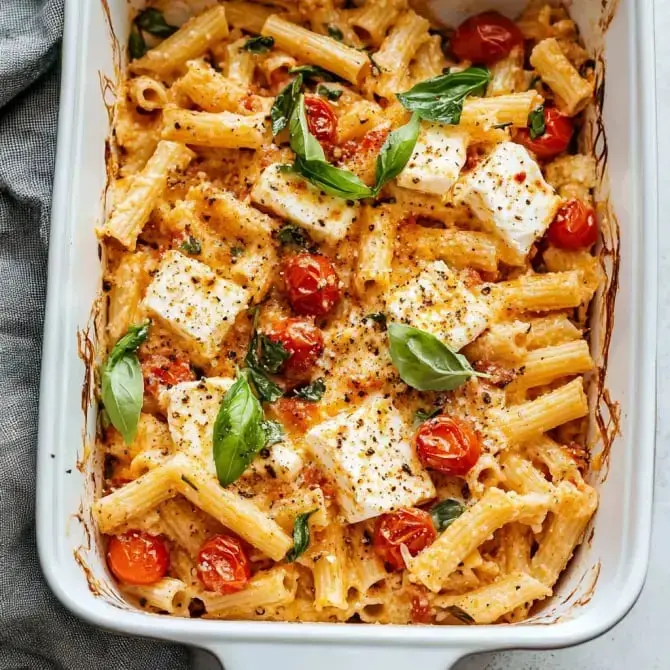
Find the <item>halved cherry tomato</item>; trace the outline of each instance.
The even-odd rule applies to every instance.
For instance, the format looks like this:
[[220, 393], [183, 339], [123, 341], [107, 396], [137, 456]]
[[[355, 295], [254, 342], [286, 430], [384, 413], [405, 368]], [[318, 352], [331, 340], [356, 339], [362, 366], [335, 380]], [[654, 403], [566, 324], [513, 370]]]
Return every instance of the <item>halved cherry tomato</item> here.
[[412, 556], [416, 555], [435, 540], [437, 534], [429, 512], [416, 508], [406, 508], [379, 517], [376, 524], [373, 539], [373, 546], [377, 554], [394, 569], [399, 570], [405, 567], [401, 551], [401, 545], [405, 545]]
[[563, 115], [554, 107], [544, 109], [545, 123], [545, 133], [533, 140], [530, 136], [529, 128], [518, 129], [514, 135], [514, 140], [523, 145], [541, 159], [549, 159], [561, 153], [567, 149], [574, 131], [574, 127], [571, 118]]
[[169, 388], [181, 382], [194, 380], [196, 376], [190, 366], [189, 360], [182, 353], [176, 353], [169, 356], [158, 354], [151, 354], [142, 359], [141, 366], [144, 378], [145, 389], [148, 393], [157, 398], [164, 389]]
[[339, 278], [332, 264], [328, 258], [322, 255], [303, 252], [289, 259], [285, 266], [284, 275], [289, 301], [294, 310], [299, 314], [307, 315], [322, 316], [330, 312], [340, 297]]
[[281, 343], [290, 356], [284, 363], [283, 370], [288, 373], [297, 373], [304, 372], [312, 366], [324, 350], [323, 336], [321, 330], [309, 321], [296, 318], [289, 318], [275, 323], [267, 334], [268, 338], [274, 342]]
[[199, 578], [206, 590], [213, 591], [223, 595], [236, 592], [244, 589], [251, 576], [250, 565], [245, 551], [240, 540], [231, 536], [220, 534], [212, 537], [203, 544], [199, 552], [196, 566]]
[[481, 446], [479, 438], [469, 423], [464, 420], [455, 418], [445, 415], [440, 415], [422, 424], [415, 437], [415, 442], [418, 458], [424, 466], [446, 474], [462, 476], [468, 473], [478, 460], [481, 452]]
[[170, 562], [168, 549], [164, 541], [159, 537], [137, 530], [132, 530], [120, 535], [110, 537], [107, 549], [107, 561], [111, 571], [117, 579], [128, 584], [137, 585], [148, 585], [157, 582], [167, 574]]
[[522, 45], [524, 41], [523, 35], [514, 22], [495, 11], [487, 11], [469, 18], [458, 27], [451, 40], [451, 49], [459, 59], [490, 65], [506, 57], [514, 47]]
[[422, 624], [433, 623], [433, 618], [432, 609], [430, 605], [430, 602], [425, 592], [417, 591], [417, 592], [412, 595], [411, 602], [410, 618], [413, 623]]
[[337, 119], [330, 105], [322, 98], [315, 96], [305, 96], [305, 110], [307, 122], [310, 133], [316, 137], [319, 142], [331, 144], [335, 141], [337, 125]]
[[571, 199], [561, 206], [548, 230], [548, 239], [552, 245], [564, 249], [575, 250], [592, 246], [598, 239], [598, 227], [594, 210], [579, 199]]

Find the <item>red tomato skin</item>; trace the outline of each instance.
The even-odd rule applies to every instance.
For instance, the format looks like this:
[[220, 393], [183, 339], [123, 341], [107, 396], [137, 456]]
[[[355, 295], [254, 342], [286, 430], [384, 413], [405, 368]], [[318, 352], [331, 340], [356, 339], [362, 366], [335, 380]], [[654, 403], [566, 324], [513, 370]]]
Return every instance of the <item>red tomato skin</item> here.
[[237, 538], [227, 535], [220, 534], [212, 537], [203, 544], [199, 551], [196, 565], [198, 576], [206, 590], [213, 591], [223, 595], [237, 592], [245, 588], [251, 576], [250, 564], [243, 545]]
[[598, 227], [594, 210], [579, 199], [571, 199], [561, 206], [548, 230], [548, 239], [553, 246], [564, 249], [575, 250], [591, 247], [598, 240]]
[[148, 585], [157, 582], [167, 574], [170, 564], [169, 551], [164, 541], [159, 537], [137, 530], [131, 530], [121, 535], [113, 536], [109, 539], [107, 550], [107, 560], [110, 570], [119, 581], [134, 585]]
[[415, 444], [418, 457], [424, 467], [434, 469], [447, 475], [462, 476], [468, 473], [477, 462], [481, 453], [481, 446], [479, 438], [469, 423], [463, 420], [444, 415], [440, 415], [423, 423], [415, 435]]
[[545, 133], [535, 139], [530, 138], [530, 130], [526, 128], [515, 130], [514, 140], [533, 152], [540, 159], [545, 160], [550, 159], [565, 151], [568, 147], [574, 131], [574, 127], [571, 118], [563, 115], [556, 108], [545, 108]]
[[141, 364], [146, 391], [151, 395], [157, 398], [163, 388], [169, 388], [181, 382], [195, 380], [196, 377], [190, 366], [190, 361], [183, 355], [179, 353], [168, 356], [157, 354], [151, 354], [142, 359]]
[[272, 341], [281, 343], [286, 350], [290, 353], [290, 357], [284, 362], [284, 371], [288, 373], [301, 373], [311, 368], [322, 353], [324, 348], [322, 331], [311, 322], [297, 318], [289, 318], [275, 323], [267, 334]]
[[477, 63], [491, 65], [507, 57], [512, 49], [517, 46], [523, 45], [524, 39], [521, 32], [514, 22], [495, 11], [487, 11], [469, 18], [458, 27], [451, 40], [451, 49], [460, 60], [467, 60]]
[[389, 565], [395, 570], [404, 569], [405, 564], [401, 551], [401, 545], [405, 545], [411, 555], [415, 556], [434, 541], [437, 536], [430, 514], [423, 510], [416, 508], [406, 508], [380, 516], [377, 520], [373, 537], [373, 546], [377, 554]]
[[305, 96], [305, 110], [308, 127], [311, 134], [314, 135], [319, 142], [329, 144], [333, 144], [336, 138], [337, 122], [337, 118], [328, 102], [322, 98], [315, 96]]
[[302, 315], [323, 316], [329, 313], [340, 298], [339, 278], [330, 260], [323, 255], [304, 252], [290, 258], [287, 262], [284, 269], [284, 278], [290, 304], [295, 312]]

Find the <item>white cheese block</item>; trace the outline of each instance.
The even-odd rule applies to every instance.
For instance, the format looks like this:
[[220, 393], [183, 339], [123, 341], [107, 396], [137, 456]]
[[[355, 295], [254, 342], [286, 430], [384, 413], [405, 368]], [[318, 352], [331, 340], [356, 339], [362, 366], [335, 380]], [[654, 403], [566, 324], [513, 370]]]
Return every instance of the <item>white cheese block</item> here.
[[404, 507], [410, 507], [436, 496], [433, 483], [415, 455], [411, 442], [411, 433], [402, 416], [389, 399], [379, 394], [369, 397], [354, 411], [341, 413], [311, 429], [305, 436], [305, 441], [314, 456], [336, 484], [338, 501], [348, 523], [356, 523]]
[[458, 178], [467, 158], [468, 134], [458, 127], [434, 123], [422, 122], [419, 136], [412, 155], [407, 164], [397, 178], [397, 183], [402, 187], [436, 195], [446, 196]]
[[477, 284], [470, 287], [464, 280], [464, 273], [451, 269], [441, 260], [424, 265], [420, 273], [403, 284], [392, 289], [387, 298], [387, 314], [389, 321], [401, 323], [430, 333], [457, 351], [475, 339], [487, 328], [490, 321], [496, 316], [498, 309], [498, 301], [493, 295], [489, 284]]
[[511, 247], [523, 255], [527, 255], [536, 239], [542, 236], [551, 223], [561, 203], [561, 199], [545, 180], [539, 167], [522, 145], [512, 142], [506, 142], [501, 144], [458, 185], [456, 198], [469, 206], [477, 218], [494, 231]]
[[246, 308], [249, 300], [249, 293], [237, 284], [217, 276], [208, 266], [177, 251], [171, 250], [164, 254], [158, 270], [147, 290], [144, 303], [151, 316], [158, 318], [202, 358], [209, 360], [216, 356], [220, 343], [240, 312]]
[[[166, 392], [168, 426], [176, 450], [200, 461], [209, 472], [215, 476], [216, 472], [213, 456], [213, 427], [224, 395], [233, 383], [233, 379], [212, 377], [196, 381], [179, 383]], [[303, 467], [303, 460], [299, 452], [287, 441], [270, 446], [267, 459], [258, 454], [249, 469], [262, 474], [271, 471], [275, 477], [287, 480], [294, 479]]]
[[266, 168], [251, 191], [252, 201], [263, 208], [304, 228], [316, 242], [335, 243], [345, 238], [351, 226], [358, 216], [359, 208], [357, 204], [352, 204], [341, 198], [329, 195], [321, 191], [299, 175], [280, 170], [280, 164], [273, 164]]

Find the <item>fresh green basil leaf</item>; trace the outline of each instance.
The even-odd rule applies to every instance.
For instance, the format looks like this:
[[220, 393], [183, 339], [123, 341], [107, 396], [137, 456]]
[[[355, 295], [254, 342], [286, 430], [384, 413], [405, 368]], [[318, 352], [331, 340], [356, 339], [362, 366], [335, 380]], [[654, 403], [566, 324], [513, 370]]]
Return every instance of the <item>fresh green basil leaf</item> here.
[[409, 122], [389, 134], [381, 149], [376, 162], [376, 181], [375, 188], [377, 192], [388, 182], [395, 178], [403, 169], [409, 160], [414, 150], [420, 131], [420, 122], [418, 114], [414, 112]]
[[534, 140], [545, 134], [546, 129], [545, 114], [545, 110], [543, 104], [529, 114], [528, 123], [530, 138]]
[[385, 314], [381, 312], [374, 312], [376, 313], [371, 313], [365, 316], [364, 319], [369, 319], [379, 324], [382, 328], [386, 329], [387, 323], [387, 318]]
[[131, 326], [126, 334], [114, 346], [101, 372], [101, 393], [103, 405], [110, 422], [122, 435], [126, 444], [130, 444], [135, 437], [143, 402], [144, 382], [141, 367], [135, 351], [147, 338], [150, 323], [146, 323]]
[[431, 334], [402, 324], [391, 323], [388, 329], [391, 358], [402, 380], [410, 386], [421, 391], [448, 391], [456, 389], [473, 376], [481, 376], [473, 370], [465, 357], [451, 350], [447, 345]]
[[167, 24], [165, 20], [162, 12], [154, 8], [147, 8], [137, 15], [134, 22], [139, 28], [155, 36], [165, 38], [170, 36], [177, 31], [177, 27]]
[[429, 511], [435, 527], [439, 534], [442, 532], [452, 523], [465, 512], [465, 506], [457, 500], [453, 499], [445, 499], [432, 506]]
[[268, 375], [259, 368], [249, 365], [248, 370], [255, 389], [261, 401], [271, 403], [275, 402], [284, 395], [283, 390], [274, 382], [268, 377]]
[[289, 563], [293, 562], [305, 552], [309, 546], [310, 540], [310, 532], [308, 523], [309, 517], [318, 510], [313, 510], [299, 515], [294, 522], [293, 537], [293, 546], [286, 555], [286, 561]]
[[255, 36], [247, 39], [242, 49], [255, 54], [263, 54], [269, 52], [274, 47], [275, 41], [273, 37], [267, 36]]
[[337, 89], [331, 88], [323, 84], [318, 84], [316, 90], [316, 94], [327, 99], [330, 101], [338, 101], [342, 95], [344, 91], [341, 89]]
[[323, 378], [318, 378], [309, 384], [294, 390], [294, 397], [311, 402], [316, 402], [320, 400], [325, 392], [326, 388], [325, 382]]
[[296, 171], [321, 190], [331, 195], [349, 200], [357, 200], [375, 196], [375, 191], [363, 183], [358, 176], [347, 170], [338, 168], [328, 163], [324, 160], [306, 160], [298, 156], [294, 166]]
[[309, 162], [314, 162], [316, 161], [325, 162], [325, 155], [323, 149], [315, 136], [310, 133], [305, 110], [304, 96], [300, 94], [292, 114], [289, 125], [290, 139], [290, 146], [297, 156]]
[[218, 479], [222, 486], [226, 486], [237, 480], [247, 468], [255, 456], [266, 444], [267, 436], [262, 424], [263, 412], [260, 402], [253, 392], [248, 380], [248, 372], [243, 370], [236, 381], [225, 394], [215, 421], [213, 431], [213, 455]]
[[289, 123], [298, 100], [303, 83], [303, 75], [299, 75], [281, 91], [275, 99], [270, 114], [272, 122], [272, 130], [273, 136], [278, 135]]
[[465, 98], [469, 95], [483, 95], [490, 80], [490, 73], [488, 69], [483, 67], [470, 67], [463, 71], [443, 74], [416, 84], [412, 89], [396, 96], [407, 109], [418, 114], [421, 119], [449, 124], [459, 124]]
[[341, 42], [345, 39], [343, 33], [340, 28], [334, 25], [327, 25], [327, 32], [329, 37]]
[[278, 421], [272, 420], [263, 420], [261, 423], [263, 429], [266, 435], [266, 439], [265, 448], [281, 442], [285, 441], [285, 434], [283, 426]]
[[277, 238], [282, 245], [291, 245], [303, 248], [310, 247], [311, 243], [307, 235], [303, 229], [293, 224], [286, 224], [277, 232]]
[[147, 51], [147, 45], [140, 31], [134, 26], [133, 26], [130, 33], [128, 45], [129, 53], [132, 60], [138, 59], [145, 55]]
[[420, 409], [415, 412], [414, 421], [414, 427], [417, 427], [426, 421], [438, 415], [442, 412], [442, 408], [438, 407], [429, 412], [424, 410]]
[[284, 363], [291, 355], [289, 351], [285, 348], [281, 342], [276, 342], [271, 339], [265, 334], [260, 334], [259, 338], [260, 354], [260, 365], [263, 371], [273, 374], [278, 373]]
[[190, 236], [185, 240], [183, 241], [179, 248], [183, 251], [189, 254], [194, 255], [198, 255], [201, 253], [202, 249], [200, 241], [192, 236]]
[[445, 611], [449, 612], [453, 616], [457, 619], [466, 624], [471, 625], [476, 623], [475, 619], [469, 614], [459, 607], [457, 606], [453, 605], [445, 608]]
[[301, 65], [293, 68], [289, 70], [289, 74], [295, 74], [302, 75], [306, 80], [319, 79], [331, 82], [340, 80], [339, 77], [328, 71], [318, 66], [312, 65]]

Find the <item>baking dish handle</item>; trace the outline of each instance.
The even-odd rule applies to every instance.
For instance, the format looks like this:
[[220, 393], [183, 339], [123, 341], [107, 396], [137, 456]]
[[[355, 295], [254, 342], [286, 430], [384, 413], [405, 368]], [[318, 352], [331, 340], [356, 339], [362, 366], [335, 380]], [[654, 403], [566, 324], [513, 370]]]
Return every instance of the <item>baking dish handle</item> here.
[[323, 645], [302, 643], [298, 644], [266, 643], [224, 643], [208, 645], [209, 651], [214, 654], [226, 670], [296, 670], [304, 668], [317, 668], [321, 670], [410, 670], [414, 668], [422, 670], [450, 670], [456, 662], [474, 651], [463, 648], [443, 648], [347, 645], [335, 646], [328, 644]]

